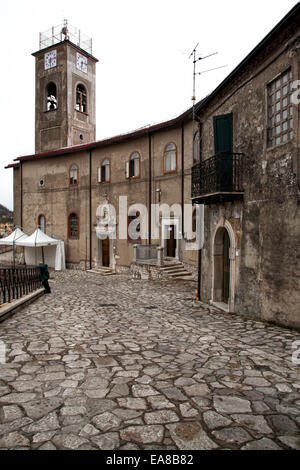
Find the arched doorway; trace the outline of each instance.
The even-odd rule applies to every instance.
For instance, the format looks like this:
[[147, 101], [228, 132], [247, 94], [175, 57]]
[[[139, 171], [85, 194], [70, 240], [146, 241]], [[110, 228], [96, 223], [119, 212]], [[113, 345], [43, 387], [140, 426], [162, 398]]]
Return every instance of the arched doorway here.
[[230, 298], [230, 286], [231, 282], [230, 275], [230, 240], [228, 232], [226, 228], [222, 227], [217, 230], [214, 243], [214, 286], [213, 299], [215, 302], [219, 302], [229, 304]]

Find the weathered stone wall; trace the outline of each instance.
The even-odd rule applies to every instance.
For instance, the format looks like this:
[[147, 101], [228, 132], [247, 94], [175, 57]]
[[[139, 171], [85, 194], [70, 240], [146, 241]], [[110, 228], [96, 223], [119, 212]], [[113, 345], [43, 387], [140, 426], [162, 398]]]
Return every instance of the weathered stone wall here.
[[[289, 29], [267, 47], [268, 54], [262, 63], [258, 57], [241, 75], [238, 83], [230, 83], [206, 108], [200, 117], [203, 124], [202, 146], [204, 159], [214, 156], [213, 116], [233, 112], [233, 152], [244, 152], [244, 200], [242, 209], [236, 202], [225, 208], [222, 204], [206, 207], [205, 242], [202, 261], [202, 298], [212, 300], [213, 265], [212, 256], [214, 227], [223, 216], [233, 228], [239, 253], [235, 258], [235, 272], [230, 274], [235, 277], [233, 308], [237, 312], [287, 325], [300, 326], [299, 261], [300, 224], [299, 219], [299, 160], [299, 108], [294, 105], [294, 136], [291, 141], [272, 148], [267, 148], [267, 84], [291, 67], [294, 81], [299, 79], [300, 54], [294, 43], [287, 47], [286, 43], [292, 37]], [[293, 33], [299, 32], [299, 25]]]
[[[55, 157], [33, 160], [23, 163], [23, 225], [26, 230], [33, 231], [38, 223], [39, 215], [44, 214], [46, 221], [46, 232], [54, 234], [65, 241], [67, 266], [73, 266], [86, 259], [89, 266], [90, 251], [89, 233], [90, 227], [90, 199], [89, 152], [82, 151]], [[96, 213], [98, 206], [106, 201], [117, 209], [117, 236], [120, 225], [118, 214], [120, 196], [127, 196], [128, 208], [134, 204], [144, 204], [149, 211], [149, 144], [148, 135], [119, 143], [92, 150], [92, 184], [91, 188], [92, 220], [92, 262], [96, 264], [99, 257], [99, 243], [95, 233], [96, 221]], [[180, 127], [157, 133], [151, 137], [152, 179], [151, 204], [181, 204], [182, 197], [181, 154], [182, 135]], [[133, 259], [133, 242], [118, 239], [110, 241], [117, 265], [129, 267]], [[188, 122], [185, 138], [185, 168], [183, 200], [186, 204], [190, 203], [190, 170], [192, 163], [191, 145], [187, 143], [191, 138], [191, 126]], [[165, 145], [173, 141], [177, 148], [177, 171], [173, 174], [163, 174], [163, 158]], [[125, 165], [131, 154], [136, 151], [141, 156], [140, 167], [141, 171], [140, 178], [132, 179], [125, 179]], [[79, 240], [69, 240], [68, 235], [68, 216], [73, 212], [79, 215]], [[104, 160], [110, 160], [111, 181], [107, 183], [98, 183], [98, 169]], [[79, 186], [69, 187], [69, 169], [75, 163], [79, 169]], [[183, 257], [187, 262], [196, 266], [197, 258], [197, 252], [183, 251]], [[160, 202], [157, 196], [156, 188], [161, 188]], [[152, 238], [152, 243], [159, 243], [158, 239]], [[40, 186], [40, 180], [44, 180], [44, 186]], [[148, 242], [143, 240], [143, 245]]]
[[[57, 50], [57, 63], [56, 67], [45, 70], [44, 61], [45, 51], [40, 51], [34, 54], [36, 59], [36, 99], [35, 110], [36, 114], [35, 139], [35, 145], [36, 153], [88, 142], [95, 141], [96, 132], [95, 87], [96, 64], [94, 59], [87, 54], [87, 74], [76, 67], [76, 54], [79, 50], [67, 40], [55, 45], [50, 50]], [[81, 112], [76, 110], [76, 88], [78, 84], [84, 85], [87, 93], [87, 112]], [[46, 91], [47, 85], [51, 82], [55, 83], [57, 94], [57, 109], [48, 111], [46, 104]]]

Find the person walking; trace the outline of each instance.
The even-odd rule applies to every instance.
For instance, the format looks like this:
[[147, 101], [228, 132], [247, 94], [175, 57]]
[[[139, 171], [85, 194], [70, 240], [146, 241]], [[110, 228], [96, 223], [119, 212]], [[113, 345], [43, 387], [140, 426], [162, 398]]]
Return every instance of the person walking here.
[[40, 279], [42, 284], [45, 289], [45, 293], [48, 294], [52, 293], [48, 281], [50, 277], [48, 269], [48, 265], [43, 263], [41, 263], [37, 266], [35, 267], [38, 269], [40, 269]]

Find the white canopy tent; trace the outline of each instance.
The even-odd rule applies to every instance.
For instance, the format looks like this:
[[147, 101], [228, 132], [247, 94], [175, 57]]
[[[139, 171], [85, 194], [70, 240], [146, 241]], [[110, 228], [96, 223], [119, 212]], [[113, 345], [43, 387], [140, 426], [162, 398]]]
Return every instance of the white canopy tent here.
[[24, 241], [29, 237], [19, 228], [15, 228], [17, 229], [8, 236], [4, 238], [0, 239], [0, 245], [4, 245], [13, 246], [18, 241]]
[[14, 243], [18, 246], [23, 246], [25, 249], [25, 261], [26, 265], [36, 265], [43, 262], [56, 270], [65, 270], [65, 257], [64, 242], [50, 237], [43, 232], [38, 227], [36, 231], [25, 239], [19, 239]]
[[17, 229], [8, 236], [4, 238], [0, 239], [0, 245], [9, 246], [13, 246], [13, 250], [12, 259], [13, 265], [15, 268], [15, 247], [17, 243], [17, 241], [24, 241], [29, 237], [19, 228], [15, 228]]

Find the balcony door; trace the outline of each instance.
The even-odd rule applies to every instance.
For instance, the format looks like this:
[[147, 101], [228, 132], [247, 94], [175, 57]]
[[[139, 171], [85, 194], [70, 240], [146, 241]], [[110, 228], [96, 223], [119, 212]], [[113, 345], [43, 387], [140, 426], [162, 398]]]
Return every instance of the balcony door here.
[[233, 148], [233, 116], [231, 112], [230, 114], [215, 116], [214, 119], [214, 136], [215, 154], [219, 156], [217, 162], [217, 171], [218, 179], [217, 183], [219, 187], [219, 190], [228, 192], [232, 191], [233, 181], [233, 162], [232, 158]]

